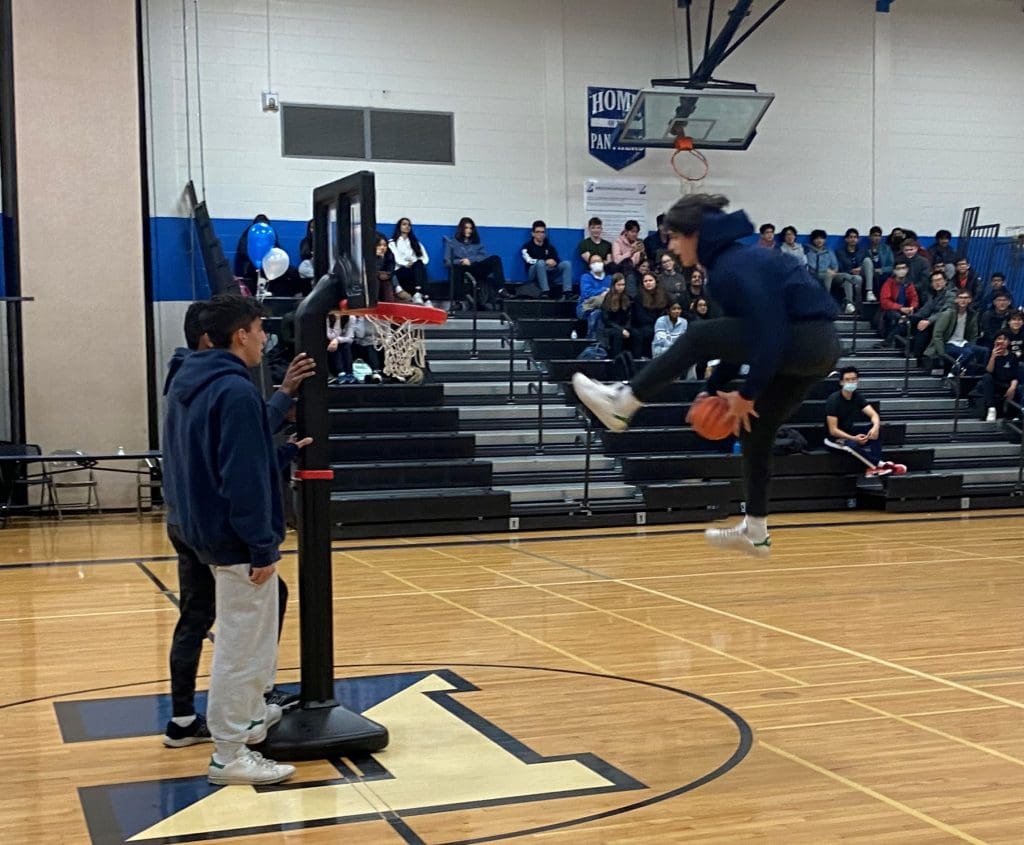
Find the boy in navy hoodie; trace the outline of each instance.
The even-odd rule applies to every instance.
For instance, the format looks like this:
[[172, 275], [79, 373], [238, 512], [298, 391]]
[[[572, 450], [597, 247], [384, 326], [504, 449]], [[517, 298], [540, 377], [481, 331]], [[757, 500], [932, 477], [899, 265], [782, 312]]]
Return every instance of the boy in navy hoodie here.
[[185, 542], [214, 573], [218, 627], [208, 701], [208, 724], [216, 747], [207, 772], [211, 784], [273, 784], [291, 777], [295, 767], [268, 760], [245, 746], [262, 743], [270, 727], [281, 718], [281, 708], [264, 702], [263, 691], [271, 682], [276, 668], [278, 579], [275, 571], [284, 534], [284, 519], [278, 479], [278, 457], [265, 404], [247, 371], [260, 363], [266, 339], [259, 304], [239, 296], [218, 296], [200, 312], [200, 326], [213, 348], [186, 356], [178, 368], [168, 391], [164, 439], [165, 491]]
[[[680, 200], [667, 212], [671, 248], [684, 266], [703, 265], [708, 269], [708, 292], [724, 311], [724, 318], [694, 323], [664, 354], [652, 360], [628, 385], [606, 386], [577, 373], [572, 378], [577, 397], [612, 431], [624, 431], [633, 413], [700, 360], [721, 359], [708, 380], [704, 393], [722, 395], [728, 402], [741, 441], [747, 517], [730, 529], [709, 529], [705, 536], [712, 545], [733, 548], [754, 556], [767, 556], [771, 551], [766, 522], [774, 440], [778, 427], [798, 409], [810, 388], [829, 373], [841, 350], [833, 323], [837, 308], [831, 296], [788, 257], [738, 242], [755, 230], [743, 211], [725, 213], [726, 197], [696, 193]], [[747, 362], [751, 369], [739, 391], [721, 392]]]
[[[169, 656], [172, 715], [165, 729], [163, 744], [170, 748], [185, 747], [212, 740], [205, 718], [196, 712], [194, 700], [196, 680], [202, 648], [215, 619], [215, 582], [211, 568], [202, 563], [182, 535], [177, 515], [172, 505], [173, 495], [167, 495], [165, 478], [165, 518], [168, 537], [178, 555], [179, 603], [179, 618], [174, 630]], [[280, 387], [266, 403], [271, 430], [276, 433], [285, 425], [299, 387], [304, 380], [316, 373], [313, 360], [301, 352], [290, 364]], [[212, 347], [200, 324], [200, 313], [207, 303], [199, 300], [191, 304], [186, 311], [183, 328], [187, 346], [176, 349], [169, 362], [163, 393], [167, 395], [175, 376], [186, 358], [192, 354]], [[278, 636], [279, 640], [288, 598], [286, 582], [278, 577]], [[273, 687], [264, 696], [267, 703], [284, 707], [297, 698]]]

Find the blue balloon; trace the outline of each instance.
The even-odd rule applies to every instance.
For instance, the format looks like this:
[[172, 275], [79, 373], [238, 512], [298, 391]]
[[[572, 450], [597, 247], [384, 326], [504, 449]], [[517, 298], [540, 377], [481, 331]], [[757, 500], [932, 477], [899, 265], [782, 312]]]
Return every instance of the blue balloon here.
[[276, 244], [276, 233], [270, 225], [262, 222], [258, 222], [249, 227], [247, 241], [247, 254], [251, 262], [257, 269], [261, 267], [263, 258]]

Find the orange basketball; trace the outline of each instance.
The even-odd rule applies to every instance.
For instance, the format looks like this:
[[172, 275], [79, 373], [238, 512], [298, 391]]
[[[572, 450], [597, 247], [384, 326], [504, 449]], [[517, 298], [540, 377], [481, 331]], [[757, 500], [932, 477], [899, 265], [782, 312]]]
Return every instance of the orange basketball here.
[[689, 422], [700, 436], [708, 440], [722, 440], [733, 434], [736, 419], [730, 412], [727, 400], [718, 396], [708, 396], [697, 400], [693, 404], [688, 415]]

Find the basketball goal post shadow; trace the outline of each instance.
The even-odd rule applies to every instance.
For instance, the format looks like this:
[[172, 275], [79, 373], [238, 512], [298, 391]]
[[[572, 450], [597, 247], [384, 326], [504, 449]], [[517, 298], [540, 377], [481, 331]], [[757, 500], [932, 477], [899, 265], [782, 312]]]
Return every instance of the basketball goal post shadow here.
[[[377, 302], [375, 193], [373, 173], [363, 171], [314, 189], [314, 264], [319, 282], [296, 310], [296, 350], [306, 353], [315, 363], [316, 375], [302, 383], [295, 411], [299, 436], [312, 438], [312, 443], [300, 451], [294, 476], [297, 492], [301, 694], [299, 706], [285, 712], [280, 723], [271, 728], [260, 750], [275, 760], [329, 759], [349, 754], [379, 751], [389, 744], [388, 728], [348, 709], [335, 699], [333, 589], [331, 551], [331, 497], [334, 475], [331, 464], [326, 318], [335, 309], [365, 315], [395, 332], [405, 331], [405, 349], [421, 350], [423, 324], [444, 322], [448, 315], [441, 309]], [[388, 339], [381, 337], [386, 356]], [[350, 385], [345, 391], [361, 389]]]

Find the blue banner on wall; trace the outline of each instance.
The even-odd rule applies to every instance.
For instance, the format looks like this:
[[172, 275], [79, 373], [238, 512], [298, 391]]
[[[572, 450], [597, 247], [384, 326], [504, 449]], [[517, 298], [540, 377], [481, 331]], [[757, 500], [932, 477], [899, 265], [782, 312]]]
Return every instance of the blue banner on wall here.
[[646, 151], [644, 147], [614, 145], [614, 139], [622, 122], [632, 107], [639, 89], [598, 87], [588, 86], [588, 147], [591, 155], [616, 170], [620, 170], [643, 158]]

